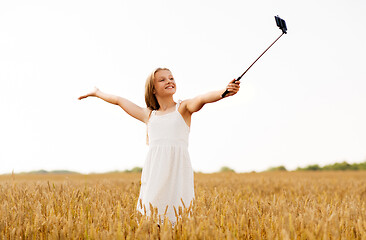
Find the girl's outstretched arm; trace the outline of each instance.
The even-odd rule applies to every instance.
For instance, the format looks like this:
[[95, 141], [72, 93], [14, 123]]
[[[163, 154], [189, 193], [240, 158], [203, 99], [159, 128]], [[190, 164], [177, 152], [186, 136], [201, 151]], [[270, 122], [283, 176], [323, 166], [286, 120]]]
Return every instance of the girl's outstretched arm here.
[[239, 90], [240, 86], [240, 81], [235, 82], [234, 78], [227, 86], [227, 88], [222, 90], [214, 91], [198, 96], [192, 99], [186, 100], [186, 107], [187, 111], [191, 114], [200, 110], [206, 103], [210, 103], [215, 102], [222, 99], [222, 95], [225, 91], [227, 89], [230, 92], [224, 97], [232, 96], [236, 94]]
[[97, 88], [95, 86], [94, 90], [87, 94], [83, 95], [78, 98], [80, 100], [89, 97], [97, 97], [107, 102], [112, 104], [119, 105], [126, 113], [135, 118], [145, 123], [148, 121], [148, 117], [151, 110], [144, 108], [140, 107], [132, 102], [124, 98], [114, 95], [102, 92]]

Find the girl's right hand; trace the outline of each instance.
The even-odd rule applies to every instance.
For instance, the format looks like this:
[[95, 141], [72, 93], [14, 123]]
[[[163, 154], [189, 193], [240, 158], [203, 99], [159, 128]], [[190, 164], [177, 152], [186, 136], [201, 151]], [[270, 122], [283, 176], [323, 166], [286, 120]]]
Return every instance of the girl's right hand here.
[[97, 92], [100, 90], [96, 87], [94, 87], [94, 89], [90, 92], [87, 94], [83, 95], [78, 98], [80, 100], [91, 96], [95, 97]]

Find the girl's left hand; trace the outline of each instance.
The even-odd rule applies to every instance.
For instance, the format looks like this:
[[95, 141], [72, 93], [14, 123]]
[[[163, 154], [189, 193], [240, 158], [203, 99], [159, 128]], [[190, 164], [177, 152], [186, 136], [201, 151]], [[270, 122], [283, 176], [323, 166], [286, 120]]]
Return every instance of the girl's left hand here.
[[228, 90], [228, 94], [225, 96], [232, 96], [234, 95], [239, 91], [240, 87], [240, 81], [234, 81], [237, 79], [232, 80], [229, 84], [228, 84], [226, 89]]

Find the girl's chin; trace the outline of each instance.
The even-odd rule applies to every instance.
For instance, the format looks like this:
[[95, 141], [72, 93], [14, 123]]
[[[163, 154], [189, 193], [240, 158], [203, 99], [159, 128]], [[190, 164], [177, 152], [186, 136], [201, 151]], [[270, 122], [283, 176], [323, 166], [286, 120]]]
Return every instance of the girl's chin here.
[[162, 96], [167, 96], [175, 94], [176, 90], [175, 88], [173, 89], [164, 89], [164, 90], [159, 92], [159, 95]]
[[165, 92], [170, 93], [175, 93], [176, 91], [175, 87], [174, 89], [165, 89]]

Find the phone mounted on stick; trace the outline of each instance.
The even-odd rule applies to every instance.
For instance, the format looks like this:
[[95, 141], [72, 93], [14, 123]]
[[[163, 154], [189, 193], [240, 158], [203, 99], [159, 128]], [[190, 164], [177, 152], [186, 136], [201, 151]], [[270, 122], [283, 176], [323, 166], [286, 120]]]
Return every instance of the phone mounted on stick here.
[[[278, 15], [276, 17], [275, 15], [275, 20], [278, 27], [282, 30], [282, 34], [264, 51], [251, 65], [247, 68], [245, 72], [236, 79], [235, 78], [234, 84], [237, 80], [238, 82], [245, 74], [264, 54], [270, 47], [272, 47], [277, 40], [282, 37], [283, 34], [287, 34], [287, 28], [285, 20], [281, 19]], [[229, 91], [227, 89], [222, 95], [223, 99]]]

